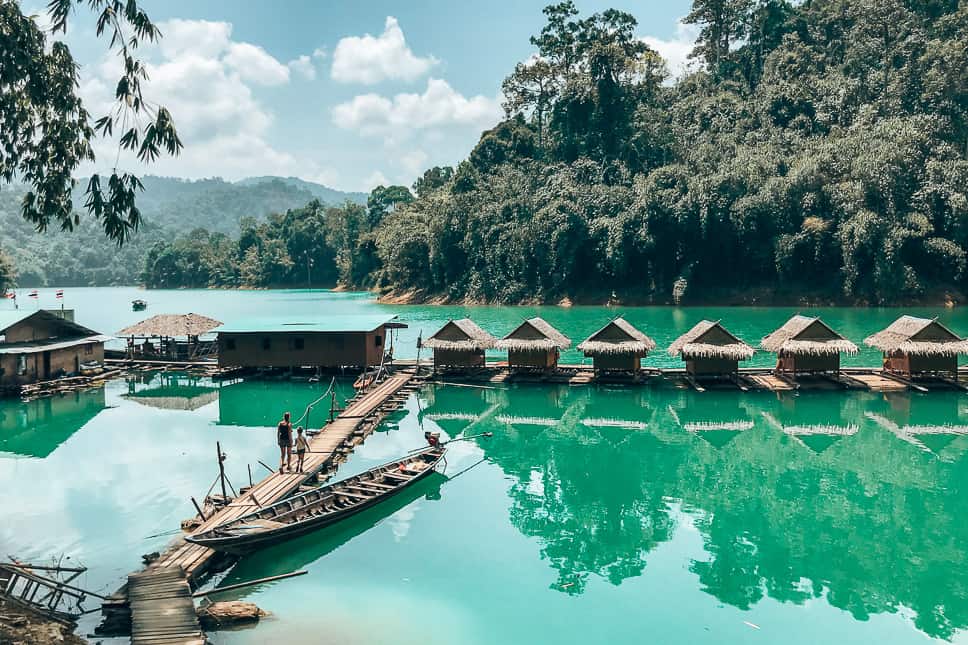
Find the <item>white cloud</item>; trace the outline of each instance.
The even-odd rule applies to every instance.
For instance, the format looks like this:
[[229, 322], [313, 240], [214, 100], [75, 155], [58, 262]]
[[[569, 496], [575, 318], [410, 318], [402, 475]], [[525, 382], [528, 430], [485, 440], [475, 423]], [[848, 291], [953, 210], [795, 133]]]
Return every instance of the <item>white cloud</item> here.
[[328, 54], [325, 47], [318, 47], [313, 51], [312, 56], [313, 58], [321, 60], [326, 58]]
[[428, 154], [423, 150], [418, 148], [402, 154], [399, 157], [400, 164], [407, 173], [411, 176], [418, 176], [427, 168], [426, 164], [428, 159]]
[[290, 69], [308, 80], [314, 80], [316, 77], [316, 69], [312, 59], [307, 55], [301, 55], [287, 64]]
[[334, 106], [332, 113], [333, 122], [340, 128], [356, 131], [363, 135], [405, 136], [410, 131], [450, 126], [466, 126], [478, 129], [491, 126], [499, 120], [502, 114], [498, 99], [479, 95], [468, 98], [457, 92], [445, 80], [430, 78], [423, 94], [403, 93], [395, 95], [392, 99], [373, 93], [358, 95], [350, 101]]
[[366, 84], [373, 84], [386, 80], [412, 81], [424, 75], [439, 61], [432, 56], [422, 58], [415, 55], [406, 43], [404, 35], [395, 17], [387, 16], [383, 33], [377, 37], [371, 35], [344, 37], [338, 43], [333, 53], [331, 75], [334, 80], [346, 83], [356, 82]]
[[693, 48], [698, 37], [698, 27], [694, 25], [686, 25], [680, 19], [677, 23], [675, 35], [671, 39], [666, 40], [650, 36], [642, 38], [644, 42], [657, 51], [666, 61], [671, 80], [678, 79], [691, 69], [695, 62], [689, 59], [689, 55]]
[[229, 45], [232, 28], [231, 23], [214, 21], [173, 19], [159, 24], [162, 34], [160, 45], [162, 55], [168, 59], [174, 59], [188, 53], [207, 58], [211, 58], [219, 55], [225, 51]]
[[229, 48], [222, 61], [245, 81], [268, 86], [281, 85], [289, 82], [289, 68], [270, 55], [261, 47], [247, 43], [234, 43], [229, 44]]
[[359, 189], [364, 192], [369, 192], [377, 186], [382, 185], [386, 186], [392, 183], [381, 171], [377, 170], [372, 173], [360, 184]]

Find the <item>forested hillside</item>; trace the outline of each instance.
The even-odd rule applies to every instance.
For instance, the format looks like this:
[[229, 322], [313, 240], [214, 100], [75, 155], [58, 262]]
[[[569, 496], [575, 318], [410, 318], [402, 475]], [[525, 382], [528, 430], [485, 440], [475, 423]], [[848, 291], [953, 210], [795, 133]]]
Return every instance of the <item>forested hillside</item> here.
[[[20, 214], [20, 203], [23, 193], [17, 186], [5, 186], [0, 192], [0, 247], [13, 261], [19, 275], [17, 282], [20, 286], [95, 286], [139, 284], [147, 252], [156, 243], [174, 239], [197, 228], [238, 235], [242, 219], [249, 218], [258, 222], [265, 221], [270, 214], [305, 205], [317, 195], [326, 195], [336, 204], [348, 200], [365, 202], [367, 196], [357, 193], [342, 193], [317, 184], [270, 177], [251, 178], [234, 184], [220, 179], [187, 180], [146, 176], [142, 180], [146, 191], [138, 195], [138, 204], [143, 216], [143, 225], [121, 248], [104, 237], [103, 230], [84, 216], [73, 232], [55, 230], [39, 233]], [[83, 189], [79, 187], [74, 196], [75, 205], [84, 202]]]

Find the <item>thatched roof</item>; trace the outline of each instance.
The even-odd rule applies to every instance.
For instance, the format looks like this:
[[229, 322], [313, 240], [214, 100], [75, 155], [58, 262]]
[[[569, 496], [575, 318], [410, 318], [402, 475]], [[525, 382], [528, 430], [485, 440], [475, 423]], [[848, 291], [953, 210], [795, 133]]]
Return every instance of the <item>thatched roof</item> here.
[[456, 351], [477, 351], [494, 347], [496, 339], [490, 334], [468, 318], [457, 320], [451, 320], [423, 342], [423, 346], [433, 349]]
[[495, 342], [495, 347], [506, 350], [523, 350], [527, 351], [561, 349], [567, 349], [571, 344], [571, 340], [566, 337], [540, 317], [535, 317], [525, 321], [502, 339]]
[[222, 325], [220, 321], [196, 314], [190, 313], [188, 314], [166, 314], [156, 315], [148, 319], [119, 331], [117, 335], [123, 337], [137, 336], [142, 337], [178, 337], [199, 336], [207, 333]]
[[588, 355], [631, 354], [645, 354], [656, 347], [655, 342], [645, 334], [637, 329], [625, 320], [620, 317], [611, 321], [584, 341], [578, 345], [578, 349]]
[[768, 352], [799, 355], [826, 355], [844, 353], [852, 355], [858, 353], [858, 347], [825, 324], [820, 318], [795, 315], [782, 326], [762, 340], [761, 347]]
[[668, 353], [673, 356], [681, 355], [683, 359], [706, 358], [717, 358], [731, 360], [747, 360], [753, 356], [755, 352], [753, 348], [729, 332], [718, 322], [704, 320], [697, 324], [690, 330], [678, 338], [668, 349]]
[[865, 339], [864, 343], [885, 353], [899, 352], [914, 355], [942, 355], [949, 356], [968, 353], [968, 343], [935, 319], [926, 319], [906, 315], [899, 318], [887, 328]]

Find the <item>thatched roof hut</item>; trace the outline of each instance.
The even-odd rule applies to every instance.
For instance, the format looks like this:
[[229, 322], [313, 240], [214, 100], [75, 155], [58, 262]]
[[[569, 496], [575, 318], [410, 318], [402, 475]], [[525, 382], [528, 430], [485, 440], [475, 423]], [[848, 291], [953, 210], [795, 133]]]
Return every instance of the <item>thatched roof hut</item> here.
[[485, 362], [485, 350], [494, 347], [496, 339], [468, 318], [457, 320], [451, 320], [421, 344], [433, 350], [435, 366], [465, 367], [472, 366], [483, 366]]
[[423, 346], [435, 350], [460, 351], [475, 351], [488, 349], [495, 346], [496, 339], [470, 319], [465, 318], [458, 320], [451, 320], [423, 342]]
[[778, 354], [777, 370], [783, 372], [835, 372], [840, 370], [840, 353], [846, 353], [852, 356], [858, 352], [857, 346], [835, 331], [819, 318], [799, 315], [794, 316], [778, 329], [763, 339], [761, 346], [764, 350]]
[[506, 336], [495, 343], [496, 348], [507, 350], [509, 354], [508, 366], [515, 367], [538, 368], [552, 368], [556, 366], [560, 350], [570, 347], [571, 341], [548, 323], [538, 316], [525, 321]]
[[210, 332], [221, 326], [222, 322], [197, 314], [191, 313], [187, 314], [166, 314], [156, 315], [143, 321], [119, 331], [117, 335], [123, 337], [144, 337], [183, 338], [200, 336]]
[[577, 346], [587, 356], [593, 357], [595, 370], [618, 371], [638, 371], [642, 357], [655, 348], [656, 344], [652, 339], [619, 316], [611, 321]]
[[719, 358], [731, 360], [748, 360], [754, 355], [755, 349], [725, 329], [719, 321], [713, 321], [703, 320], [673, 342], [668, 349], [668, 353], [673, 356], [681, 355], [683, 359], [696, 358]]
[[957, 373], [957, 358], [959, 354], [968, 354], [968, 342], [934, 319], [920, 318], [906, 315], [899, 318], [885, 329], [865, 339], [865, 344], [884, 352], [884, 370], [908, 376], [933, 373]]

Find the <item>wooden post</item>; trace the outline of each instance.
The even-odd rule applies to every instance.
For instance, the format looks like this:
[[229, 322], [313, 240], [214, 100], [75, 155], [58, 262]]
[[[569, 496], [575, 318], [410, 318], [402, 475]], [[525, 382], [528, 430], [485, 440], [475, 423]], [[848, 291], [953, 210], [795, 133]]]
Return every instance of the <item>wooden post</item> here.
[[224, 464], [223, 455], [220, 448], [220, 444], [221, 443], [217, 442], [217, 447], [219, 470], [220, 474], [221, 490], [224, 501], [228, 499], [226, 491], [225, 479]]
[[247, 464], [249, 482], [250, 488], [253, 486], [252, 476], [251, 469], [251, 465]]
[[331, 394], [331, 405], [329, 417], [329, 423], [333, 423], [336, 404], [336, 398], [335, 387]]
[[201, 517], [203, 521], [207, 521], [207, 519], [198, 503], [197, 502], [194, 497], [190, 498], [197, 511], [199, 516]]

